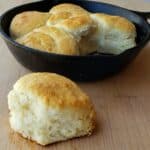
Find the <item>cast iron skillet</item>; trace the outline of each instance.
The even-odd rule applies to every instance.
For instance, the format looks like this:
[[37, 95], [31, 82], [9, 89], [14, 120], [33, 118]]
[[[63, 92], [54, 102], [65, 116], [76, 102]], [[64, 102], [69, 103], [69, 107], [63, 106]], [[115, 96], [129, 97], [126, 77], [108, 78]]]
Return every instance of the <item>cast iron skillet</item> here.
[[[150, 13], [145, 13], [132, 11], [122, 8], [108, 4], [97, 2], [88, 1], [82, 0], [47, 0], [43, 1], [27, 4], [9, 10], [2, 15], [0, 19], [0, 31], [8, 47], [17, 60], [23, 65], [28, 68], [34, 71], [46, 71], [58, 73], [69, 77], [74, 80], [78, 80], [83, 81], [100, 79], [111, 75], [118, 72], [131, 62], [140, 51], [146, 44], [150, 38], [150, 26], [147, 22], [146, 19], [149, 17]], [[96, 54], [85, 56], [71, 56], [55, 54], [51, 54], [46, 52], [39, 51], [35, 49], [29, 48], [21, 45], [12, 40], [9, 34], [9, 26], [12, 19], [15, 15], [24, 11], [30, 10], [47, 11], [53, 6], [60, 3], [67, 2], [77, 4], [92, 12], [101, 12], [110, 14], [115, 15], [119, 15], [125, 17], [131, 21], [136, 25], [137, 31], [137, 47], [130, 49], [119, 55]]]

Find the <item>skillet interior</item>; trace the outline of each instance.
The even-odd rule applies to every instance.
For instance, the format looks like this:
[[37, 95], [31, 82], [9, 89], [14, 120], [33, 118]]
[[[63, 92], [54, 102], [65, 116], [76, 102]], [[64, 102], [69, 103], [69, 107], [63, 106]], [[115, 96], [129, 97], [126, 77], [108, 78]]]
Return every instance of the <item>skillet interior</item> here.
[[[138, 53], [143, 46], [147, 43], [150, 34], [149, 27], [145, 20], [141, 17], [134, 13], [122, 8], [102, 3], [79, 0], [73, 1], [75, 0], [45, 0], [45, 1], [28, 4], [23, 5], [12, 9], [7, 12], [3, 15], [2, 14], [0, 25], [1, 31], [8, 46], [13, 54], [19, 62], [28, 68], [33, 70], [40, 71], [50, 71], [59, 73], [67, 76], [73, 79], [80, 80], [91, 80], [99, 78], [102, 78], [117, 72], [130, 62]], [[136, 25], [137, 31], [137, 47], [128, 50], [121, 54], [116, 56], [102, 55], [103, 54], [92, 56], [69, 56], [44, 53], [45, 52], [34, 51], [33, 49], [24, 47], [25, 46], [19, 46], [10, 39], [9, 34], [9, 26], [12, 19], [15, 15], [21, 12], [29, 10], [47, 11], [53, 6], [59, 3], [63, 3], [65, 2], [69, 2], [77, 4], [92, 12], [101, 12], [110, 14], [115, 15], [119, 15], [125, 17], [131, 21]]]

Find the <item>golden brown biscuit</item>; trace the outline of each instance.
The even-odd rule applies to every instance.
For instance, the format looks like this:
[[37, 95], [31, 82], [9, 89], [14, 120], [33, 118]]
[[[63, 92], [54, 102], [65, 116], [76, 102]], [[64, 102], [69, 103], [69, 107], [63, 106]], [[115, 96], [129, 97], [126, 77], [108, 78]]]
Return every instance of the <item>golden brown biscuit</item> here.
[[49, 26], [54, 25], [60, 26], [58, 27], [62, 28], [68, 32], [69, 32], [77, 38], [77, 40], [80, 40], [82, 35], [83, 36], [85, 35], [89, 32], [93, 22], [89, 15], [89, 12], [79, 6], [74, 4], [64, 3], [65, 4], [60, 4], [53, 7], [50, 11], [50, 16], [47, 22], [48, 27]]
[[45, 25], [46, 22], [49, 17], [49, 13], [45, 13], [36, 11], [25, 11], [27, 12], [23, 12], [15, 16], [12, 21], [10, 27], [10, 33], [13, 38], [15, 38], [15, 39], [20, 37], [28, 33], [34, 29], [39, 27]]
[[59, 54], [72, 55], [79, 55], [79, 49], [77, 44], [76, 41], [72, 35], [64, 31], [63, 30], [53, 26], [44, 26], [39, 28], [38, 28], [34, 30], [26, 35], [16, 40], [19, 42], [19, 43], [32, 48], [38, 49], [43, 51], [55, 53]]
[[10, 120], [11, 128], [23, 135], [25, 137], [33, 140], [42, 145], [46, 145], [54, 142], [66, 140], [71, 138], [78, 137], [91, 134], [95, 126], [95, 112], [89, 97], [72, 81], [60, 75], [55, 74], [51, 73], [33, 73], [24, 76], [18, 80], [14, 86], [13, 90], [9, 92], [8, 99], [8, 104], [10, 111]]
[[100, 52], [107, 53], [115, 54], [119, 54], [126, 50], [135, 46], [136, 46], [136, 41], [135, 43], [136, 35], [136, 29], [133, 23], [132, 23], [128, 20], [125, 18], [118, 16], [106, 15], [108, 14], [95, 13], [97, 14], [91, 14], [91, 16], [95, 22], [98, 26], [97, 32], [93, 35], [95, 39], [96, 38], [99, 45], [98, 51]]
[[[89, 12], [77, 5], [64, 3], [66, 4], [62, 4], [54, 6], [50, 11], [50, 16], [47, 22], [48, 27], [49, 26], [54, 25], [70, 33], [74, 36], [77, 41], [80, 48], [80, 55], [85, 55], [93, 52], [97, 49], [94, 49], [91, 45], [96, 46], [90, 40], [88, 44], [85, 42], [84, 41], [86, 40], [86, 36], [89, 36], [94, 29], [92, 28], [95, 28], [95, 25], [90, 17]], [[89, 48], [92, 47], [93, 49]], [[84, 49], [87, 48], [87, 50]]]

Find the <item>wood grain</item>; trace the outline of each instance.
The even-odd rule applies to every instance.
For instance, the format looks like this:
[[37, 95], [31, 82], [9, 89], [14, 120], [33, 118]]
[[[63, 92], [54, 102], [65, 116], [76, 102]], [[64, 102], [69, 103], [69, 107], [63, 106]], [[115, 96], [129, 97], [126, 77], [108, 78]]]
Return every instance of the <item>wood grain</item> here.
[[[40, 146], [34, 143], [23, 138], [19, 135], [15, 133], [11, 130], [8, 122], [8, 118], [7, 95], [12, 86], [19, 77], [31, 71], [26, 69], [18, 63], [10, 53], [8, 49], [4, 43], [2, 39], [0, 39], [0, 84], [0, 150], [49, 150], [47, 149], [56, 150], [150, 150], [150, 50], [150, 43], [144, 48], [140, 54], [124, 71], [117, 75], [105, 80], [87, 83], [78, 83], [79, 86], [90, 95], [94, 103], [97, 114], [97, 128], [92, 136], [81, 138], [79, 138], [68, 141], [55, 144], [45, 147]], [[150, 3], [148, 2], [132, 0], [122, 1], [124, 0], [111, 0], [108, 2], [112, 3], [133, 9], [142, 10], [148, 10], [150, 7]], [[24, 1], [18, 0], [10, 1], [12, 0], [0, 0], [0, 13], [9, 8], [24, 2], [28, 2], [29, 0]]]

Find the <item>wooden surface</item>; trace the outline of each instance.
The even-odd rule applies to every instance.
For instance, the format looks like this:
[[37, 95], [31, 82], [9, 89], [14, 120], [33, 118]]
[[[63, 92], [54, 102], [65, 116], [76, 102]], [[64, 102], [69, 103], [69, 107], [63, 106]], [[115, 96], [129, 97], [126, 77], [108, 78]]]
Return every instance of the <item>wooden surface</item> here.
[[[97, 128], [92, 136], [88, 137], [80, 138], [68, 141], [55, 144], [45, 147], [40, 146], [23, 138], [17, 134], [12, 131], [9, 126], [8, 119], [7, 94], [17, 79], [30, 71], [21, 66], [14, 58], [11, 54], [1, 38], [0, 39], [0, 107], [0, 150], [68, 150], [150, 150], [150, 43], [145, 47], [137, 58], [121, 73], [111, 78], [100, 81], [88, 83], [78, 83], [79, 86], [90, 95], [94, 103], [97, 114]], [[132, 9], [141, 10], [145, 11], [150, 9], [150, 4], [149, 0], [138, 1], [136, 0], [112, 0], [108, 2], [122, 6]], [[1, 13], [9, 8], [24, 2], [20, 0], [0, 0], [0, 13]], [[29, 0], [23, 1], [28, 2]]]

